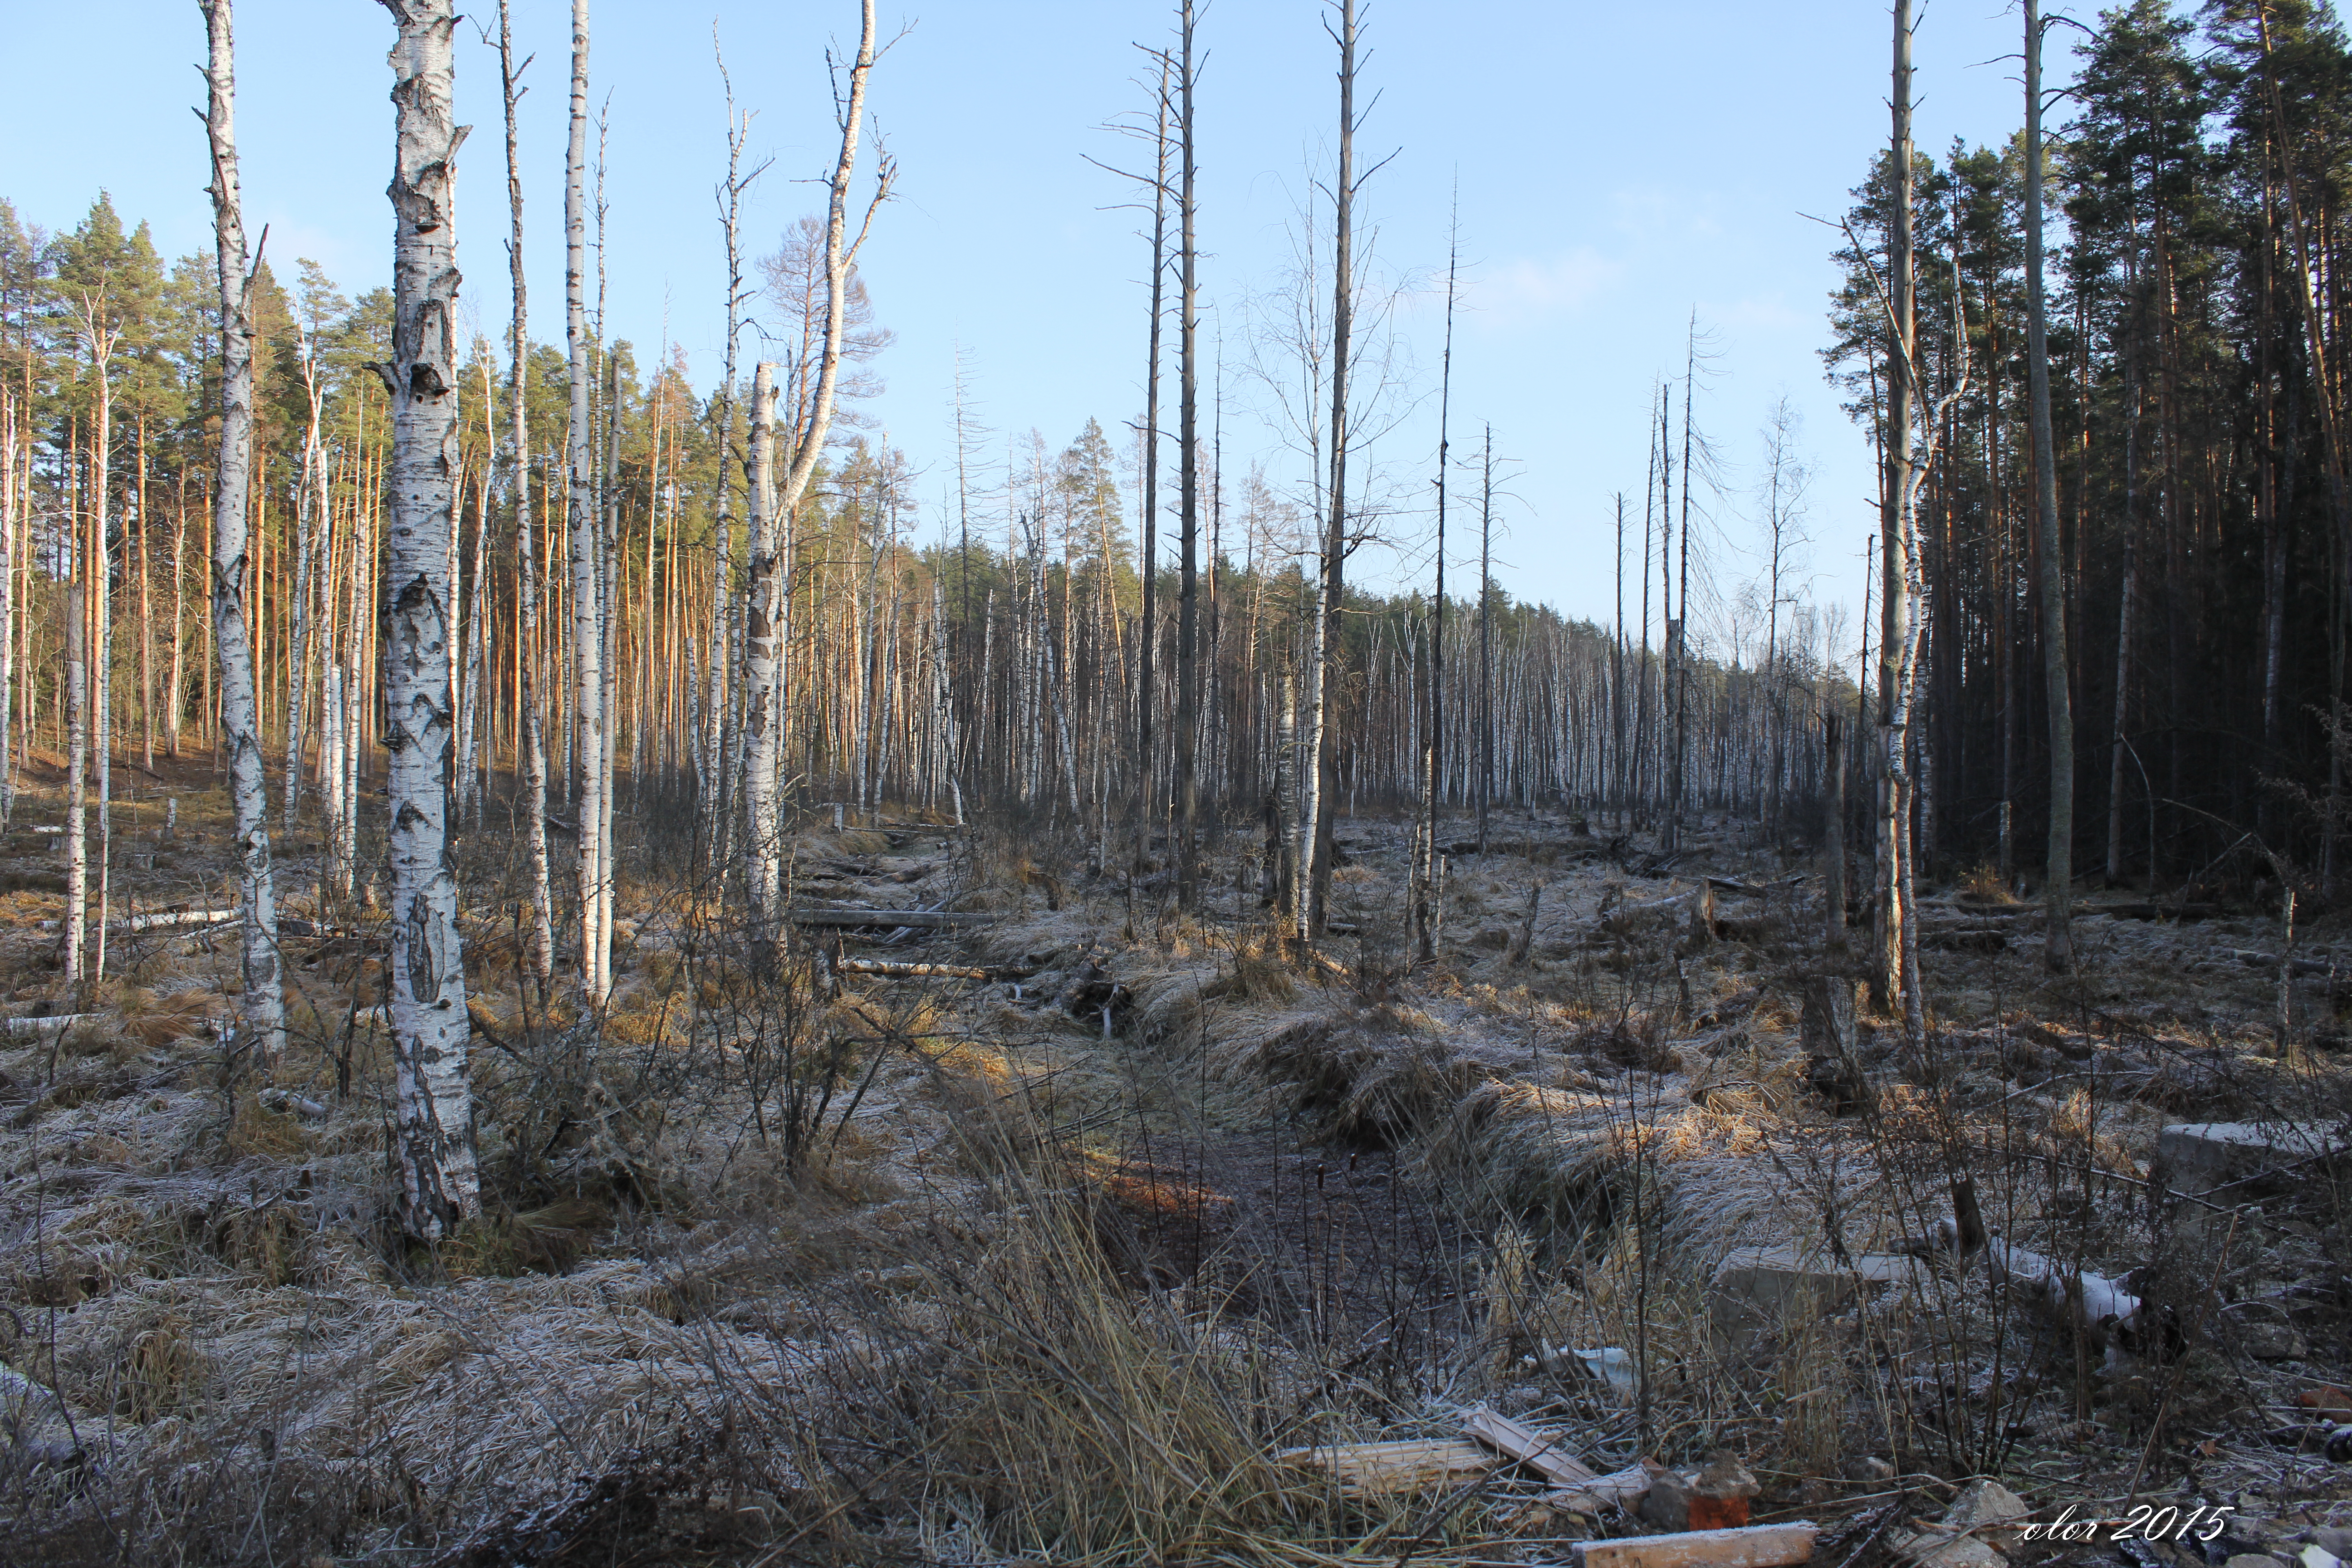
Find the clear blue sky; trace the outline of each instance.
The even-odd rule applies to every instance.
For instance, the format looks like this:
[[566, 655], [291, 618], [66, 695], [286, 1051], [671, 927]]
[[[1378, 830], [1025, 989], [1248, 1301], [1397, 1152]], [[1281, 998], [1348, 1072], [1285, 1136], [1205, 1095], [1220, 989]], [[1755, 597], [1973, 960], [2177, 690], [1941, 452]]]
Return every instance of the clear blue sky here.
[[[1803, 412], [1818, 594], [1859, 605], [1859, 550], [1875, 519], [1869, 451], [1822, 382], [1819, 359], [1833, 235], [1800, 215], [1836, 216], [1886, 131], [1888, 13], [1864, 0], [1694, 0], [1676, 5], [1375, 0], [1364, 7], [1365, 154], [1397, 156], [1368, 187], [1362, 212], [1388, 274], [1443, 272], [1450, 189], [1458, 177], [1465, 278], [1453, 388], [1457, 454], [1489, 419], [1516, 471], [1498, 576], [1513, 593], [1604, 618], [1613, 597], [1609, 496], [1644, 480], [1643, 395], [1657, 373], [1678, 374], [1692, 311], [1716, 344], [1697, 416], [1728, 459], [1711, 566], [1726, 593], [1748, 574], [1757, 427], [1783, 391]], [[871, 104], [902, 173], [864, 262], [880, 321], [897, 331], [874, 413], [925, 471], [929, 506], [945, 479], [953, 354], [963, 345], [982, 418], [1006, 438], [1037, 428], [1058, 447], [1092, 416], [1115, 432], [1140, 409], [1145, 253], [1125, 187], [1085, 161], [1132, 159], [1135, 149], [1098, 127], [1144, 105], [1136, 43], [1167, 37], [1169, 7], [1095, 0], [961, 0], [902, 13], [885, 0], [884, 28], [912, 25], [874, 75]], [[707, 386], [719, 363], [723, 276], [712, 188], [721, 171], [723, 120], [710, 45], [714, 13], [758, 153], [777, 158], [750, 211], [755, 250], [817, 203], [832, 125], [822, 51], [829, 38], [855, 45], [855, 5], [716, 0], [698, 7], [604, 0], [595, 20], [596, 96], [612, 93], [612, 331], [651, 353], [667, 332]], [[83, 0], [72, 6], [15, 5], [0, 71], [1, 193], [47, 227], [76, 223], [101, 186], [173, 256], [209, 245], [194, 0]], [[388, 279], [391, 16], [373, 0], [246, 0], [238, 6], [240, 122], [249, 231], [268, 222], [272, 258], [316, 258], [349, 292]], [[1247, 299], [1274, 286], [1289, 253], [1285, 224], [1336, 117], [1333, 54], [1314, 0], [1216, 0], [1198, 29], [1208, 54], [1200, 103], [1202, 285], [1226, 335], [1228, 476], [1278, 447], [1240, 370]], [[2016, 8], [2001, 0], [1930, 0], [1917, 38], [1920, 144], [2001, 140], [2020, 120]], [[538, 52], [524, 108], [534, 336], [561, 333], [561, 188], [569, 4], [516, 0], [520, 47]], [[506, 320], [497, 62], [467, 25], [458, 47], [459, 115], [477, 128], [460, 163], [460, 259], [478, 325], [499, 331]], [[1425, 389], [1433, 387], [1441, 309], [1433, 292], [1407, 300], [1399, 319]], [[1397, 469], [1425, 473], [1434, 444], [1433, 395], [1375, 454]], [[1412, 546], [1428, 520], [1406, 514], [1393, 527]]]

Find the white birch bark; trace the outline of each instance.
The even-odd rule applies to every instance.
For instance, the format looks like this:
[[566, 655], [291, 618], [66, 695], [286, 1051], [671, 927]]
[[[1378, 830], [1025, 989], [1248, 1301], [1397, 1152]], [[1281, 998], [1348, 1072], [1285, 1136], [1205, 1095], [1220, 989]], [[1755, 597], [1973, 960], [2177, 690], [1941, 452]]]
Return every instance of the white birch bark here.
[[260, 727], [246, 606], [248, 491], [251, 458], [253, 374], [249, 308], [251, 281], [242, 224], [241, 192], [234, 125], [234, 51], [231, 0], [201, 0], [209, 37], [208, 112], [223, 344], [221, 437], [215, 493], [213, 610], [219, 664], [222, 734], [228, 756], [241, 899], [242, 1010], [250, 1047], [263, 1062], [274, 1060], [283, 1047], [284, 1018]]
[[581, 921], [580, 976], [583, 992], [593, 1005], [604, 1003], [604, 924], [600, 917], [606, 876], [604, 859], [604, 701], [599, 544], [591, 448], [590, 350], [585, 296], [586, 154], [589, 40], [589, 0], [573, 0], [570, 126], [565, 200], [567, 340], [570, 402], [567, 516], [572, 595], [579, 843], [577, 869]]
[[88, 860], [86, 821], [88, 728], [87, 723], [88, 665], [84, 647], [85, 625], [83, 584], [78, 580], [68, 584], [66, 598], [65, 658], [68, 714], [68, 770], [66, 826], [67, 883], [64, 925], [65, 946], [63, 977], [68, 987], [79, 987], [84, 975], [83, 944], [87, 913]]
[[296, 574], [289, 653], [284, 743], [282, 818], [290, 834], [294, 829], [299, 805], [303, 751], [302, 723], [306, 703], [312, 605], [312, 569], [318, 525], [317, 498], [324, 493], [323, 456], [320, 435], [323, 393], [318, 374], [315, 338], [305, 341], [302, 362], [308, 412], [298, 489], [296, 530]]
[[741, 864], [755, 945], [774, 942], [782, 864], [781, 825], [778, 783], [779, 714], [781, 700], [779, 625], [781, 584], [772, 481], [773, 424], [777, 396], [772, 363], [761, 362], [755, 368], [751, 406], [749, 525], [745, 565], [744, 668], [741, 684], [744, 702], [741, 767], [745, 816]]
[[454, 224], [454, 159], [465, 132], [452, 122], [451, 0], [384, 0], [400, 25], [392, 58], [398, 153], [390, 194], [396, 216], [392, 362], [379, 368], [392, 394], [394, 431], [390, 479], [389, 574], [384, 586], [390, 639], [381, 666], [386, 696], [384, 742], [390, 758], [391, 990], [402, 1222], [412, 1237], [439, 1239], [480, 1208], [467, 1051], [470, 1034], [448, 821], [454, 761], [449, 543], [454, 519], [457, 422], [454, 314], [458, 285]]
[[553, 957], [552, 900], [546, 820], [547, 767], [543, 704], [540, 693], [540, 623], [542, 592], [532, 523], [526, 387], [528, 312], [523, 253], [523, 202], [517, 135], [518, 68], [513, 56], [509, 0], [500, 0], [499, 41], [506, 137], [506, 164], [510, 225], [509, 246], [512, 300], [508, 459], [514, 519], [519, 601], [519, 670], [525, 829], [530, 886], [531, 928], [526, 956], [544, 1005], [551, 981]]
[[878, 206], [888, 195], [896, 167], [887, 154], [882, 156], [875, 192], [856, 237], [847, 234], [846, 215], [849, 189], [856, 172], [867, 79], [877, 57], [876, 7], [872, 0], [861, 0], [862, 40], [849, 76], [849, 91], [839, 117], [840, 142], [837, 161], [826, 182], [829, 193], [825, 238], [826, 309], [824, 343], [805, 427], [791, 432], [792, 460], [772, 502], [776, 517], [794, 516], [821, 462], [833, 416], [849, 304], [846, 284]]

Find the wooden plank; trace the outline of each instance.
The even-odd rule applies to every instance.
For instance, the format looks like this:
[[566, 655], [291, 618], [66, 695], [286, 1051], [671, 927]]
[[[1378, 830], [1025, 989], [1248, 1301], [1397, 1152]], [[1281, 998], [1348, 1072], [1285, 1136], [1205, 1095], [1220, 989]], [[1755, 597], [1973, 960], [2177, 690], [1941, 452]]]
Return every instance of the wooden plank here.
[[1484, 1406], [1466, 1415], [1464, 1425], [1474, 1437], [1543, 1474], [1558, 1486], [1573, 1489], [1600, 1479], [1598, 1475], [1560, 1447], [1560, 1440]]
[[866, 908], [824, 908], [803, 907], [793, 909], [791, 918], [794, 923], [809, 927], [949, 929], [982, 926], [993, 923], [997, 917], [992, 914], [927, 910], [899, 910]]
[[1277, 1454], [1278, 1460], [1316, 1466], [1334, 1473], [1346, 1489], [1361, 1496], [1405, 1494], [1437, 1490], [1496, 1468], [1502, 1461], [1498, 1455], [1465, 1438], [1395, 1441], [1294, 1448]]
[[1579, 1542], [1571, 1547], [1573, 1561], [1580, 1568], [1780, 1568], [1810, 1561], [1820, 1527], [1809, 1521], [1738, 1528]]

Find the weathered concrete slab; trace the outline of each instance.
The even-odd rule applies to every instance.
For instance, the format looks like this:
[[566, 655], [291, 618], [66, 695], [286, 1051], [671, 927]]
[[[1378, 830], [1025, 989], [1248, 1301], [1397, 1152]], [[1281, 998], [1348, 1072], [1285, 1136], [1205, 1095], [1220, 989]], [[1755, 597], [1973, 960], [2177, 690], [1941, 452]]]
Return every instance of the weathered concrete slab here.
[[2352, 1153], [2352, 1146], [2337, 1130], [2317, 1123], [2242, 1121], [2179, 1124], [2164, 1127], [2158, 1139], [2157, 1156], [2174, 1192], [2227, 1202], [2253, 1194], [2251, 1189], [2268, 1178], [2306, 1169], [2330, 1153]]
[[1912, 1257], [1863, 1254], [1853, 1258], [1851, 1267], [1842, 1267], [1827, 1256], [1801, 1253], [1791, 1246], [1736, 1247], [1718, 1266], [1709, 1287], [1710, 1324], [1719, 1343], [1743, 1344], [1842, 1310], [1864, 1294], [1916, 1279], [1918, 1264]]

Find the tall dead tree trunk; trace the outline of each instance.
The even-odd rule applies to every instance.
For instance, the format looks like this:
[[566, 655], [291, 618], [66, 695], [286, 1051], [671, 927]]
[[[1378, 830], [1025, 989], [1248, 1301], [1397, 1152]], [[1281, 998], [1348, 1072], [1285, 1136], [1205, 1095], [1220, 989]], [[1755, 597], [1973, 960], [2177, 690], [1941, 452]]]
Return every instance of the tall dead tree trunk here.
[[1160, 352], [1164, 307], [1169, 104], [1171, 61], [1162, 52], [1155, 113], [1155, 163], [1145, 423], [1142, 437], [1140, 493], [1142, 551], [1139, 565], [1141, 590], [1139, 673], [1136, 710], [1138, 744], [1133, 873], [1139, 876], [1146, 869], [1157, 798], [1155, 762], [1157, 616], [1157, 529]]
[[2074, 792], [2074, 730], [2069, 683], [2063, 552], [2057, 506], [2057, 468], [2052, 425], [2043, 252], [2043, 180], [2042, 58], [2044, 27], [2036, 0], [2024, 0], [2026, 85], [2025, 239], [2029, 321], [2029, 374], [2039, 556], [2039, 595], [2050, 752], [2050, 799], [2044, 886], [2046, 921], [2045, 963], [2054, 973], [2066, 973], [2074, 966], [2070, 921]]
[[1913, 148], [1911, 121], [1912, 34], [1910, 0], [1895, 0], [1891, 153], [1894, 200], [1889, 233], [1890, 331], [1895, 339], [1889, 360], [1885, 449], [1886, 466], [1882, 508], [1881, 742], [1883, 755], [1876, 817], [1876, 895], [1870, 981], [1879, 1006], [1893, 1007], [1902, 992], [1901, 931], [1904, 914], [1901, 854], [1907, 809], [1907, 693], [1902, 691], [1901, 653], [1910, 641], [1910, 566], [1903, 509], [1912, 485], [1912, 411], [1916, 336], [1913, 279]]
[[1445, 329], [1442, 356], [1439, 440], [1434, 484], [1436, 506], [1431, 661], [1429, 670], [1423, 785], [1423, 860], [1414, 896], [1414, 938], [1417, 962], [1435, 961], [1443, 858], [1437, 840], [1444, 759], [1444, 695], [1446, 597], [1445, 563], [1450, 420], [1451, 353], [1458, 267], [1458, 211], [1449, 251]]
[[[895, 162], [886, 153], [878, 156], [875, 187], [854, 237], [847, 226], [848, 201], [856, 169], [868, 79], [877, 55], [875, 0], [861, 0], [861, 41], [848, 75], [849, 89], [837, 109], [838, 150], [835, 165], [825, 177], [828, 193], [824, 256], [826, 292], [824, 327], [814, 386], [806, 404], [805, 424], [791, 432], [791, 460], [772, 500], [773, 518], [795, 517], [821, 462], [834, 416], [851, 302], [851, 277], [878, 207], [887, 199], [895, 178]], [[772, 767], [760, 786], [772, 795], [778, 784]], [[778, 712], [782, 713], [784, 693], [779, 680]]]
[[570, 415], [567, 439], [567, 531], [571, 577], [578, 816], [577, 876], [580, 918], [580, 984], [592, 1006], [604, 1004], [604, 929], [599, 917], [607, 873], [603, 854], [604, 658], [599, 584], [600, 550], [591, 444], [591, 353], [585, 300], [587, 106], [590, 32], [588, 0], [572, 0], [572, 51], [565, 196], [567, 358]]
[[392, 869], [390, 995], [403, 1226], [419, 1240], [442, 1238], [480, 1208], [467, 1056], [470, 1030], [448, 821], [454, 767], [449, 543], [454, 524], [457, 423], [455, 317], [458, 283], [454, 222], [454, 160], [465, 131], [452, 122], [451, 0], [385, 0], [400, 28], [392, 58], [398, 153], [389, 194], [396, 215], [392, 360], [378, 368], [391, 395], [393, 421], [387, 577], [383, 595], [390, 639], [383, 659], [384, 743], [389, 754], [389, 855]]
[[1339, 136], [1335, 197], [1334, 282], [1329, 411], [1330, 468], [1321, 563], [1321, 594], [1316, 625], [1315, 677], [1309, 698], [1316, 751], [1312, 856], [1307, 879], [1307, 936], [1318, 939], [1325, 932], [1334, 861], [1334, 830], [1338, 793], [1338, 734], [1330, 720], [1330, 702], [1339, 679], [1347, 551], [1347, 462], [1351, 437], [1348, 405], [1353, 298], [1352, 207], [1355, 183], [1353, 148], [1357, 32], [1355, 0], [1340, 0], [1340, 21], [1333, 36], [1339, 48]]
[[1198, 314], [1194, 113], [1195, 62], [1193, 0], [1180, 0], [1179, 133], [1181, 144], [1180, 235], [1180, 433], [1181, 519], [1177, 700], [1174, 723], [1175, 864], [1179, 907], [1193, 910], [1199, 902], [1197, 744], [1201, 677], [1197, 654], [1199, 631], [1198, 583], [1199, 508], [1197, 360]]
[[511, 48], [510, 0], [499, 0], [499, 55], [504, 118], [509, 225], [509, 249], [511, 287], [510, 363], [508, 460], [514, 520], [519, 625], [517, 659], [520, 744], [531, 921], [525, 957], [544, 1006], [551, 984], [553, 959], [553, 913], [547, 824], [547, 756], [542, 699], [540, 692], [541, 585], [532, 521], [527, 405], [528, 318], [523, 246], [523, 202], [517, 135], [517, 109], [523, 91], [518, 81], [528, 59], [518, 66]]
[[260, 728], [245, 597], [248, 574], [247, 510], [251, 475], [253, 382], [251, 303], [253, 271], [247, 268], [234, 118], [235, 85], [232, 0], [200, 0], [209, 40], [207, 125], [210, 147], [223, 354], [220, 435], [215, 492], [213, 610], [220, 663], [221, 722], [227, 751], [241, 899], [241, 1005], [248, 1047], [263, 1061], [274, 1060], [283, 1047], [284, 1018]]

